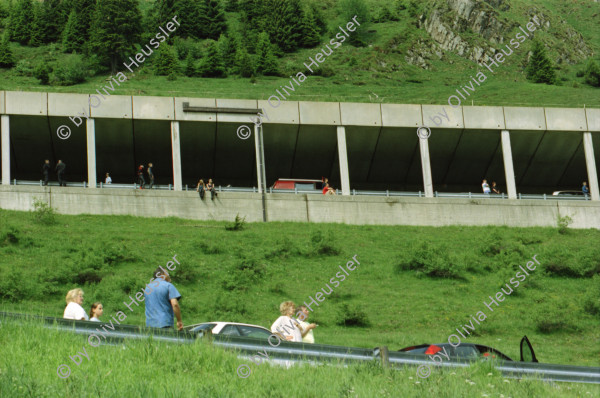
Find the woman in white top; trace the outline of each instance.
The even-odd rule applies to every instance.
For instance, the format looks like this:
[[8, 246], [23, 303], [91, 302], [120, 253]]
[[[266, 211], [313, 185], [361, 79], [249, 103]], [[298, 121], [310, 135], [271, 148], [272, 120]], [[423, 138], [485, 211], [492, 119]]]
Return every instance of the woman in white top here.
[[63, 318], [67, 319], [82, 320], [89, 320], [89, 318], [85, 311], [81, 305], [84, 299], [82, 289], [78, 288], [69, 291], [66, 296], [66, 301], [67, 305], [64, 312]]
[[283, 336], [286, 340], [294, 342], [302, 342], [302, 335], [297, 321], [291, 317], [295, 314], [295, 304], [291, 301], [287, 301], [280, 304], [280, 312], [282, 315], [275, 321], [271, 327], [271, 332]]
[[101, 322], [99, 318], [103, 315], [103, 306], [100, 302], [96, 302], [92, 304], [89, 315], [90, 317], [90, 321], [99, 322]]
[[105, 182], [105, 184], [110, 184], [112, 183], [112, 179], [109, 175], [109, 173], [106, 173]]
[[490, 194], [491, 191], [486, 179], [484, 179], [482, 183], [482, 189], [484, 194]]

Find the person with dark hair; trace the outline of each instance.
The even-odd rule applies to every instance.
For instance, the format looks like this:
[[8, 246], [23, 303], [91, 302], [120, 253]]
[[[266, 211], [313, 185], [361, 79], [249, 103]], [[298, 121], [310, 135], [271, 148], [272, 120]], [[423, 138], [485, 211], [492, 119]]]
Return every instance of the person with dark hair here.
[[493, 194], [501, 194], [501, 191], [498, 189], [497, 184], [494, 180], [492, 183], [491, 189]]
[[197, 192], [199, 192], [199, 195], [202, 201], [204, 199], [205, 191], [206, 187], [204, 182], [203, 179], [200, 179], [197, 186]]
[[208, 182], [205, 187], [205, 190], [211, 192], [211, 200], [214, 200], [214, 197], [217, 196], [217, 193], [216, 193], [214, 184], [212, 179], [209, 178]]
[[152, 163], [148, 163], [147, 169], [147, 173], [149, 177], [150, 183], [149, 188], [152, 189], [154, 185], [154, 181], [155, 179], [153, 171], [153, 165]]
[[589, 188], [586, 181], [585, 180], [582, 184], [582, 192], [586, 198], [589, 194]]
[[60, 186], [65, 186], [66, 188], [66, 182], [64, 179], [64, 175], [66, 167], [65, 163], [62, 162], [62, 160], [58, 160], [58, 162], [56, 166], [55, 171], [57, 173], [58, 181]]
[[46, 159], [42, 167], [43, 177], [43, 185], [46, 186], [48, 185], [50, 168], [50, 161], [47, 159]]
[[168, 273], [163, 267], [158, 267], [153, 274], [154, 278], [152, 288], [148, 288], [149, 291], [144, 291], [146, 326], [157, 328], [173, 328], [173, 317], [177, 317], [177, 329], [182, 331], [183, 325], [179, 303], [181, 295], [172, 283]]
[[140, 189], [144, 189], [145, 184], [144, 173], [144, 166], [142, 165], [140, 165], [137, 170], [138, 184], [140, 185]]
[[103, 305], [99, 302], [94, 302], [92, 305], [89, 313], [90, 321], [99, 322], [101, 322], [99, 318], [103, 315]]

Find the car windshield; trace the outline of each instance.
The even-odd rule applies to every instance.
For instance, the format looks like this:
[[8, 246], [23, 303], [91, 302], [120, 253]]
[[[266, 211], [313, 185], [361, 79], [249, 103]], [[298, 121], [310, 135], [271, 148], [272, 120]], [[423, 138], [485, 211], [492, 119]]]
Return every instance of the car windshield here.
[[248, 337], [258, 338], [263, 339], [268, 339], [271, 334], [271, 332], [261, 328], [254, 327], [242, 325], [238, 325], [239, 331], [240, 329], [241, 336]]
[[211, 330], [217, 325], [213, 323], [204, 323], [206, 324], [202, 324], [195, 326], [194, 326], [189, 330], [192, 331], [192, 332], [204, 330]]

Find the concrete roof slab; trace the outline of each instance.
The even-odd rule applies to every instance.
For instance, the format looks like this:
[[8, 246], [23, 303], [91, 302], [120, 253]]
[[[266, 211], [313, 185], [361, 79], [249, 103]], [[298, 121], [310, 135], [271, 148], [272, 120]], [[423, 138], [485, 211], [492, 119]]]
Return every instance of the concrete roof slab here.
[[462, 107], [458, 108], [453, 108], [449, 106], [431, 105], [422, 105], [423, 123], [424, 126], [446, 128], [464, 128], [463, 116], [462, 111]]
[[547, 127], [548, 130], [563, 131], [587, 131], [587, 126], [586, 117], [584, 109], [556, 108], [545, 108]]
[[381, 126], [381, 104], [353, 103], [345, 103], [340, 103], [341, 123], [346, 126]]
[[132, 96], [111, 96], [106, 98], [101, 102], [100, 106], [95, 107], [91, 107], [90, 111], [92, 117], [97, 118], [127, 119], [132, 119]]
[[471, 106], [471, 107], [463, 107], [465, 128], [470, 129], [492, 129], [499, 130], [505, 129], [504, 113], [502, 107]]
[[146, 119], [173, 120], [175, 119], [174, 102], [174, 97], [168, 97], [132, 96], [133, 106], [133, 114], [135, 119]]
[[385, 104], [381, 104], [381, 113], [383, 126], [388, 127], [418, 127], [422, 125], [421, 105], [417, 105]]
[[183, 103], [186, 102], [192, 107], [216, 107], [216, 99], [212, 98], [201, 98], [179, 97], [175, 97], [175, 118], [176, 120], [212, 122], [216, 122], [216, 112], [211, 113], [207, 112], [183, 112]]
[[504, 117], [506, 124], [506, 129], [511, 130], [547, 130], [544, 108], [538, 107], [527, 108], [525, 107], [504, 107]]
[[[298, 105], [298, 101], [285, 101], [275, 108], [270, 105], [268, 101], [262, 100], [258, 100], [258, 108], [262, 108], [264, 116], [261, 121], [267, 124], [271, 123], [284, 124], [299, 124], [300, 117]], [[252, 116], [253, 120], [256, 117]]]
[[600, 132], [600, 109], [592, 109], [586, 108], [585, 110], [587, 122], [588, 130], [586, 131], [593, 131]]
[[329, 102], [300, 102], [299, 105], [300, 120], [303, 125], [321, 125], [325, 126], [332, 125], [341, 125], [340, 104], [336, 102], [335, 103]]
[[[219, 108], [237, 108], [258, 109], [258, 100], [247, 100], [225, 99], [216, 99], [216, 106]], [[219, 113], [218, 113], [217, 116], [217, 121], [220, 123], [226, 122], [237, 123], [252, 124], [253, 115], [247, 114]]]
[[48, 116], [67, 116], [71, 117], [75, 116], [79, 116], [83, 113], [90, 115], [89, 95], [83, 94], [48, 93]]
[[47, 93], [39, 92], [19, 92], [5, 91], [6, 108], [5, 112], [6, 114], [21, 115], [47, 115]]

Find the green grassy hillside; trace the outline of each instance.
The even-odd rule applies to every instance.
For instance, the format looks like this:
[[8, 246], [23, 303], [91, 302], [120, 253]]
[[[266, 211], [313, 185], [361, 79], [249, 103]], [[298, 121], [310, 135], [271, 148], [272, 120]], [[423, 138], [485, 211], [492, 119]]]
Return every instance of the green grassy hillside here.
[[[435, 57], [426, 60], [429, 68], [424, 69], [407, 62], [406, 57], [414, 51], [432, 46], [433, 42], [423, 27], [417, 27], [419, 18], [423, 19], [444, 2], [431, 0], [417, 3], [417, 16], [411, 14], [410, 8], [394, 12], [396, 3], [367, 2], [372, 20], [378, 20], [384, 7], [390, 8], [398, 17], [398, 21], [376, 22], [370, 24], [366, 47], [355, 47], [345, 44], [328, 57], [322, 66], [322, 76], [311, 75], [287, 100], [401, 103], [446, 104], [450, 95], [479, 71], [486, 69], [454, 52], [441, 50], [442, 60]], [[556, 65], [558, 80], [557, 85], [535, 84], [526, 80], [524, 72], [532, 42], [528, 40], [495, 71], [462, 105], [486, 105], [573, 107], [600, 107], [599, 89], [586, 84], [581, 74], [590, 59], [600, 60], [600, 26], [597, 22], [600, 11], [600, 3], [584, 0], [576, 0], [566, 3], [560, 0], [512, 0], [508, 9], [495, 9], [499, 19], [515, 27], [506, 35], [506, 42], [514, 36], [514, 31], [528, 21], [527, 13], [531, 12], [546, 15], [552, 25], [538, 35], [538, 39], [545, 43], [551, 59], [555, 59], [569, 47], [564, 40], [566, 26], [578, 33], [593, 55], [586, 59], [576, 59]], [[282, 55], [278, 62], [280, 67], [280, 76], [257, 76], [254, 80], [230, 74], [227, 78], [184, 77], [185, 59], [180, 59], [177, 80], [168, 80], [163, 76], [155, 76], [150, 59], [137, 71], [136, 75], [115, 90], [114, 94], [260, 99], [265, 100], [290, 81], [288, 76], [307, 71], [303, 65], [333, 37], [338, 26], [346, 21], [340, 20], [335, 0], [317, 2], [328, 24], [328, 31], [322, 35], [322, 43], [311, 49], [305, 49]], [[70, 58], [81, 56], [63, 54], [60, 45], [52, 44], [34, 48], [11, 43], [11, 47], [19, 66], [11, 69], [0, 69], [0, 90], [10, 90], [91, 93], [104, 86], [110, 75], [108, 71], [100, 71], [83, 83], [71, 86], [41, 85], [33, 75], [34, 67], [44, 60], [54, 66], [68, 63]], [[465, 32], [462, 36], [471, 44], [497, 48], [499, 44], [491, 43], [472, 33]], [[240, 13], [227, 12], [228, 32], [238, 34]], [[142, 1], [140, 7], [144, 13], [149, 11], [152, 1]]]
[[[154, 269], [176, 255], [181, 263], [175, 270], [173, 280], [183, 296], [182, 309], [184, 325], [207, 321], [240, 321], [269, 327], [278, 316], [278, 305], [288, 299], [302, 304], [328, 284], [335, 290], [311, 313], [311, 319], [320, 325], [314, 333], [319, 343], [366, 347], [386, 345], [392, 350], [427, 342], [443, 342], [481, 310], [487, 317], [466, 340], [493, 346], [513, 358], [519, 358], [518, 341], [524, 333], [530, 338], [541, 362], [593, 366], [599, 364], [598, 321], [600, 314], [600, 248], [597, 244], [600, 234], [597, 230], [567, 230], [564, 235], [551, 228], [514, 229], [487, 227], [386, 227], [283, 223], [251, 224], [239, 232], [226, 230], [223, 223], [190, 221], [177, 219], [138, 219], [131, 217], [59, 216], [55, 225], [38, 224], [31, 213], [1, 211], [0, 216], [0, 310], [61, 317], [64, 309], [66, 291], [76, 287], [84, 288], [86, 310], [95, 300], [104, 303], [105, 321], [121, 309], [127, 312], [127, 323], [141, 325], [145, 323], [143, 305], [131, 312], [123, 305], [148, 282]], [[493, 312], [484, 305], [512, 278], [535, 254], [540, 264]], [[355, 254], [361, 265], [336, 287], [329, 281]]]

